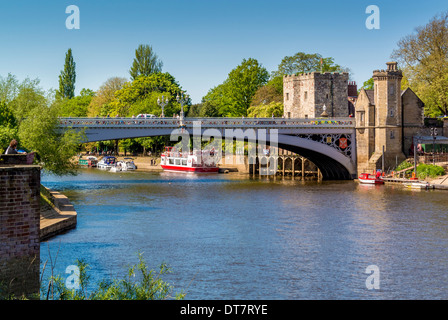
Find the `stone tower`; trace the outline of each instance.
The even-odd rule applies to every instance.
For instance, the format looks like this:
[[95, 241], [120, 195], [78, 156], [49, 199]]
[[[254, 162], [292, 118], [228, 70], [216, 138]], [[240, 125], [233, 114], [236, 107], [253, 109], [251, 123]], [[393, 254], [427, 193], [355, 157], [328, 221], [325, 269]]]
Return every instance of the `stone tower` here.
[[387, 62], [387, 70], [377, 70], [373, 71], [374, 91], [361, 89], [356, 106], [357, 141], [358, 159], [358, 173], [382, 168], [383, 164], [385, 170], [392, 169], [406, 158], [403, 152], [403, 131], [401, 85], [402, 71], [397, 69], [397, 62]]
[[334, 117], [346, 117], [349, 115], [348, 104], [348, 73], [327, 73], [312, 72], [296, 75], [288, 75], [283, 78], [284, 98], [284, 115], [288, 118], [320, 118], [324, 110], [323, 107], [325, 104], [327, 116]]

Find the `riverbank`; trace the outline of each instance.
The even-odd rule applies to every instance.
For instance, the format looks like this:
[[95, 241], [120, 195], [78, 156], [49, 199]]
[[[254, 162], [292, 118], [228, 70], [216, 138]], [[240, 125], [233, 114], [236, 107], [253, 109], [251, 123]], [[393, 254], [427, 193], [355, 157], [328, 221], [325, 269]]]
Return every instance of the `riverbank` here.
[[60, 193], [49, 189], [41, 185], [41, 197], [40, 230], [39, 238], [41, 242], [47, 240], [52, 237], [71, 229], [75, 228], [77, 224], [77, 213], [67, 197]]

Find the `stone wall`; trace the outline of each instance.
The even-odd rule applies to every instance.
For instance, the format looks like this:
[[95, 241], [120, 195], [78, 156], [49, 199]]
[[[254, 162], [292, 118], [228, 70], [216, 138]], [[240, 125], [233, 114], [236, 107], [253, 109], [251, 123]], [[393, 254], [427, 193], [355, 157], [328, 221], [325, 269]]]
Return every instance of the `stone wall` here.
[[284, 113], [285, 117], [298, 118], [314, 118], [321, 117], [323, 110], [325, 104], [327, 114], [331, 117], [345, 117], [349, 116], [348, 99], [348, 73], [326, 73], [312, 72], [296, 75], [291, 75], [285, 76], [283, 80], [284, 86]]
[[13, 295], [17, 297], [24, 295], [29, 297], [39, 292], [40, 252], [39, 232], [40, 228], [40, 167], [27, 165], [11, 165], [7, 166], [0, 166], [0, 280], [2, 295]]

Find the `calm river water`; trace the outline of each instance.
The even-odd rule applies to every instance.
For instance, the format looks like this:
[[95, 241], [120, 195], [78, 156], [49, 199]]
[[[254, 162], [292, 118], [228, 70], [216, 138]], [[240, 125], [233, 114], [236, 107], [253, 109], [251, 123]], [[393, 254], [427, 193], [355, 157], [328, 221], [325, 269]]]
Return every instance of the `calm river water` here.
[[[448, 299], [448, 191], [407, 190], [399, 186], [364, 186], [352, 181], [338, 182], [304, 182], [288, 179], [252, 178], [230, 174], [198, 175], [141, 172], [111, 173], [93, 169], [85, 169], [77, 177], [63, 177], [43, 176], [42, 183], [46, 186], [62, 192], [70, 198], [78, 213], [77, 228], [41, 244], [41, 264], [58, 253], [55, 272], [66, 278], [65, 268], [75, 263], [76, 259], [84, 259], [90, 266], [91, 282], [125, 276], [128, 266], [138, 263], [138, 252], [142, 253], [150, 268], [156, 269], [165, 261], [173, 271], [163, 279], [174, 286], [176, 292], [186, 290], [186, 299], [393, 299]], [[379, 289], [368, 290], [366, 286], [366, 268], [371, 265], [378, 266]]]

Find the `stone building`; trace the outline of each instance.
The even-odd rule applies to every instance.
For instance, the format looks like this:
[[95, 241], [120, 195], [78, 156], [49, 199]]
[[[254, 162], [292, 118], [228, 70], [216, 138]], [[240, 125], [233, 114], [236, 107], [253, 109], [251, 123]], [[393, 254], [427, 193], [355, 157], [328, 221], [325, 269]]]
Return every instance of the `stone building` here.
[[396, 62], [388, 62], [386, 70], [373, 70], [374, 90], [361, 89], [358, 95], [356, 84], [348, 81], [348, 73], [324, 73], [314, 72], [297, 75], [288, 75], [283, 78], [284, 98], [284, 116], [288, 118], [318, 118], [323, 116], [336, 117], [343, 117], [354, 116], [356, 120], [356, 145], [358, 173], [382, 169], [383, 165], [385, 170], [392, 169], [408, 156], [413, 143], [413, 137], [421, 134], [424, 124], [424, 104], [411, 89], [401, 90], [402, 71], [398, 69]]
[[284, 96], [284, 116], [288, 118], [314, 118], [321, 117], [325, 105], [326, 113], [331, 117], [346, 117], [349, 115], [348, 96], [348, 73], [326, 73], [313, 72], [302, 74], [285, 76], [283, 80]]
[[417, 135], [424, 125], [424, 104], [411, 89], [401, 90], [402, 71], [398, 69], [396, 62], [387, 62], [387, 70], [377, 70], [373, 71], [374, 89], [370, 90], [361, 89], [355, 105], [357, 156], [358, 173], [382, 168], [384, 163], [384, 170], [393, 169], [399, 163], [405, 159], [413, 142], [413, 136]]

